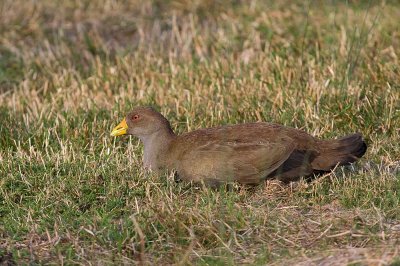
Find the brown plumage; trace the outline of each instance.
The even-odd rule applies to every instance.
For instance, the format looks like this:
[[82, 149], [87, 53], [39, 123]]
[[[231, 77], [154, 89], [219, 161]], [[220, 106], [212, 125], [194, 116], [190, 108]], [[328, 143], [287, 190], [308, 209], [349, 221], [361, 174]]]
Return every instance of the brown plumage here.
[[150, 107], [138, 107], [128, 114], [124, 120], [112, 131], [111, 135], [115, 136], [127, 134], [137, 136], [144, 144], [144, 166], [156, 171], [161, 169], [176, 170], [181, 180], [202, 181], [213, 184], [229, 181], [235, 181], [246, 184], [257, 184], [266, 179], [274, 178], [287, 182], [297, 180], [301, 177], [307, 177], [329, 171], [338, 165], [345, 165], [353, 162], [362, 157], [367, 148], [361, 134], [357, 133], [339, 139], [325, 140], [320, 140], [300, 130], [275, 124], [261, 122], [217, 127], [197, 130], [180, 135], [174, 134], [167, 119]]

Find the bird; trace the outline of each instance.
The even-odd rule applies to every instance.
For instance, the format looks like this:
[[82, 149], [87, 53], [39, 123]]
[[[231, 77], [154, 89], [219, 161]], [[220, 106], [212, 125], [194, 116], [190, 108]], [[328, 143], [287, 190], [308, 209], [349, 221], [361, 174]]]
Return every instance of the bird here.
[[362, 135], [358, 132], [338, 139], [319, 139], [301, 130], [273, 123], [257, 122], [232, 125], [226, 125], [196, 130], [178, 135], [174, 133], [168, 120], [160, 113], [151, 107], [135, 107], [112, 131], [110, 136], [132, 135], [138, 137], [144, 146], [143, 157], [143, 167], [155, 172], [168, 171], [175, 171], [181, 180], [217, 185], [229, 182], [234, 182], [251, 185], [259, 185], [263, 180], [275, 179], [288, 183], [305, 178], [311, 178], [331, 171], [336, 167], [353, 163], [365, 154], [367, 147]]

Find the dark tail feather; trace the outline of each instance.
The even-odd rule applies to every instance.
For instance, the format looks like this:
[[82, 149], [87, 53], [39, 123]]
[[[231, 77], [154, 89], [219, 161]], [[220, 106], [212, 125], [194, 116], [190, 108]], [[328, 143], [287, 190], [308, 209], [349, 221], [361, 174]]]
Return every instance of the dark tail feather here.
[[312, 165], [313, 169], [318, 170], [329, 171], [337, 165], [346, 165], [351, 163], [362, 157], [365, 153], [367, 149], [367, 146], [362, 137], [361, 133], [356, 133], [339, 139], [331, 140], [325, 140], [321, 141], [320, 146], [320, 154], [312, 161]]

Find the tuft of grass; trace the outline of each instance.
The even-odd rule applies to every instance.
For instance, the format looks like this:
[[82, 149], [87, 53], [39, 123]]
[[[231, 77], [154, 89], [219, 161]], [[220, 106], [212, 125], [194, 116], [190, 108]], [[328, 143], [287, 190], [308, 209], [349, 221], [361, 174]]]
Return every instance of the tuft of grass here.
[[23, 77], [23, 68], [24, 68], [22, 60], [18, 56], [7, 49], [3, 48], [4, 49], [0, 49], [0, 85], [1, 93], [4, 93], [12, 89], [14, 85], [22, 81]]
[[[399, 62], [400, 46], [397, 20], [400, 6], [396, 1], [335, 1], [331, 3], [320, 1], [189, 1], [183, 0], [153, 1], [35, 1], [5, 0], [0, 2], [0, 263], [35, 264], [197, 264], [201, 265], [266, 264], [398, 264], [400, 229], [400, 143], [400, 81]], [[205, 127], [254, 121], [270, 121], [302, 129], [321, 138], [332, 138], [359, 131], [367, 138], [368, 151], [364, 158], [352, 166], [341, 168], [310, 183], [303, 181], [287, 185], [271, 180], [253, 189], [236, 185], [221, 189], [197, 188], [185, 183], [175, 183], [172, 174], [157, 176], [141, 168], [142, 147], [136, 138], [129, 137], [116, 139], [109, 137], [109, 132], [132, 106], [153, 105], [165, 115], [178, 133]]]

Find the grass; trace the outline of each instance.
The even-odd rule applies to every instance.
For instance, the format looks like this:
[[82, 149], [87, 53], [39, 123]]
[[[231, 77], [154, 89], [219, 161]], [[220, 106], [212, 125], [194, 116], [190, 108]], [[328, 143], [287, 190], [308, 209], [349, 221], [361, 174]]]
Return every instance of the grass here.
[[[380, 264], [399, 264], [400, 236], [400, 112], [399, 25], [400, 5], [395, 1], [190, 1], [181, 0], [167, 1], [34, 1], [6, 0], [0, 2], [0, 263], [36, 264], [187, 264], [210, 265], [243, 264]], [[197, 189], [186, 183], [175, 183], [171, 175], [156, 176], [141, 169], [142, 147], [136, 138], [110, 138], [109, 132], [132, 106], [153, 105], [169, 118], [177, 133], [204, 127], [253, 121], [271, 121], [302, 129], [322, 138], [338, 137], [353, 132], [362, 132], [370, 146], [364, 158], [352, 166], [339, 169], [310, 183], [302, 181], [287, 186], [271, 180], [253, 189], [237, 186], [230, 189]]]

